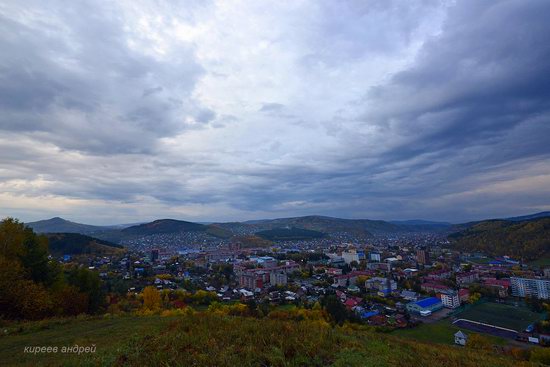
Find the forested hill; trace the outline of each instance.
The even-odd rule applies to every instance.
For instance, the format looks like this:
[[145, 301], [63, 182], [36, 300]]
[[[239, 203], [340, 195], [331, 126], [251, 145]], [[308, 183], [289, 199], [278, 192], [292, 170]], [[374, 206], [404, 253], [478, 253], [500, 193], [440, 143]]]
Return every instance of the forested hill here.
[[478, 251], [495, 256], [499, 256], [508, 255], [519, 259], [532, 260], [545, 256], [550, 256], [550, 218], [539, 219], [523, 221], [495, 220], [478, 222], [449, 235], [449, 239], [453, 242], [456, 249], [467, 251]]
[[91, 254], [106, 255], [124, 251], [123, 246], [81, 234], [73, 233], [49, 233], [44, 235], [48, 238], [48, 249], [50, 253], [57, 256], [66, 254], [70, 255], [85, 254]]

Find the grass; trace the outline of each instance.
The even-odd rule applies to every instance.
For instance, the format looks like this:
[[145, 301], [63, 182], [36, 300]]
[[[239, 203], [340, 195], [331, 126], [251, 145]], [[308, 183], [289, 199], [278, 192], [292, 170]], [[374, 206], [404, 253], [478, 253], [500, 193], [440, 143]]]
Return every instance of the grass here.
[[72, 346], [76, 344], [80, 346], [90, 346], [95, 343], [97, 353], [113, 353], [134, 336], [142, 336], [146, 334], [154, 334], [166, 327], [173, 318], [163, 318], [159, 316], [138, 317], [126, 316], [106, 318], [94, 318], [85, 320], [73, 319], [67, 319], [60, 322], [53, 321], [32, 323], [25, 326], [22, 332], [11, 335], [0, 336], [0, 352], [1, 360], [0, 365], [12, 366], [68, 365], [75, 365], [77, 357], [67, 354], [29, 354], [24, 352], [25, 346], [58, 346], [59, 350], [63, 346]]
[[[423, 324], [417, 327], [408, 329], [399, 329], [392, 332], [391, 334], [406, 338], [424, 342], [441, 344], [454, 345], [454, 334], [460, 329], [452, 324], [450, 319], [445, 319], [434, 323], [428, 324]], [[487, 335], [484, 334], [485, 337], [491, 340], [494, 345], [504, 345], [509, 342], [505, 339]], [[468, 331], [470, 335], [475, 333]]]
[[523, 306], [517, 307], [505, 304], [493, 303], [483, 303], [474, 306], [460, 313], [456, 317], [485, 323], [518, 331], [522, 331], [530, 324], [542, 318], [542, 314], [536, 313]]
[[[206, 366], [329, 366], [409, 366], [413, 365], [446, 367], [495, 366], [531, 366], [526, 362], [514, 360], [510, 357], [502, 357], [489, 351], [430, 344], [376, 332], [370, 327], [354, 325], [333, 328], [322, 320], [291, 321], [234, 317], [207, 312], [168, 318], [153, 316], [130, 316], [84, 320], [73, 319], [66, 322], [39, 323], [18, 333], [0, 337], [0, 348], [1, 364], [8, 366]], [[57, 354], [24, 355], [23, 348], [29, 345], [72, 345], [76, 343], [83, 346], [97, 344], [97, 353], [80, 357]], [[429, 325], [432, 329], [424, 329], [429, 333], [435, 326]]]

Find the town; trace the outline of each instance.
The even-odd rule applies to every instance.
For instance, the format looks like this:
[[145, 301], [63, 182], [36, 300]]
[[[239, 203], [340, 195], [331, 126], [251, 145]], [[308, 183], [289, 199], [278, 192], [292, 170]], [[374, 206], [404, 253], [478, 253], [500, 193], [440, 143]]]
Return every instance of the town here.
[[[525, 344], [550, 345], [550, 330], [542, 321], [543, 301], [550, 299], [550, 268], [531, 266], [511, 257], [490, 257], [480, 253], [455, 251], [445, 237], [432, 234], [414, 234], [347, 241], [331, 238], [297, 241], [276, 241], [267, 247], [246, 247], [236, 241], [195, 238], [198, 242], [194, 247], [188, 233], [181, 236], [172, 233], [168, 242], [164, 236], [157, 237], [158, 247], [150, 237], [134, 240], [126, 253], [112, 256], [66, 255], [59, 259], [65, 263], [75, 262], [97, 272], [113, 295], [107, 312], [132, 311], [132, 304], [120, 302], [120, 296], [136, 297], [149, 286], [166, 296], [169, 308], [185, 307], [196, 294], [202, 299], [195, 305], [200, 308], [215, 304], [230, 304], [241, 303], [256, 308], [266, 314], [273, 311], [317, 307], [331, 296], [342, 306], [333, 309], [335, 318], [366, 324], [391, 332], [416, 335], [415, 330], [428, 335], [431, 327], [446, 325], [446, 332], [435, 336], [454, 340], [457, 345], [465, 345], [470, 332], [506, 340], [515, 346]], [[178, 237], [183, 245], [178, 247]]]

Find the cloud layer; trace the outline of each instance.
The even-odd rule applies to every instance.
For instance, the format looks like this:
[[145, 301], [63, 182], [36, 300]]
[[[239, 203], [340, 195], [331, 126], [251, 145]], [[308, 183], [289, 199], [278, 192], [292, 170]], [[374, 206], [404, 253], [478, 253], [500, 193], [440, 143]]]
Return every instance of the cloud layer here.
[[473, 1], [352, 1], [341, 3], [308, 1], [288, 2], [235, 2], [61, 1], [2, 2], [0, 13], [0, 214], [33, 220], [55, 215], [92, 223], [132, 222], [160, 217], [173, 217], [192, 220], [234, 220], [309, 214], [388, 219], [424, 218], [458, 221], [520, 214], [550, 209], [550, 85], [549, 2], [543, 0], [479, 2]]

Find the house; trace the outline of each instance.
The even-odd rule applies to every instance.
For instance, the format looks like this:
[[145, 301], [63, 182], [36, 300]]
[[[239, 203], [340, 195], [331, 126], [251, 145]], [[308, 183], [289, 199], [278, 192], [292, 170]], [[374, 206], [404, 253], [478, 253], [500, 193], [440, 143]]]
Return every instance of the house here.
[[411, 302], [406, 305], [407, 310], [411, 313], [414, 313], [422, 315], [428, 315], [443, 308], [442, 301], [435, 297], [430, 297], [415, 302]]
[[340, 268], [327, 268], [325, 272], [326, 272], [326, 274], [333, 276], [338, 275], [342, 275], [342, 269]]
[[460, 330], [454, 334], [455, 340], [455, 344], [463, 346], [465, 346], [467, 341], [468, 336]]
[[508, 296], [509, 290], [511, 283], [509, 279], [508, 279], [487, 278], [483, 280], [483, 284], [487, 287], [494, 291], [496, 293], [497, 293], [500, 298], [505, 298]]
[[350, 310], [359, 305], [363, 302], [362, 298], [356, 297], [350, 297], [345, 300], [344, 305]]
[[468, 289], [463, 288], [458, 291], [458, 295], [461, 302], [461, 303], [466, 302], [469, 300], [470, 294]]

